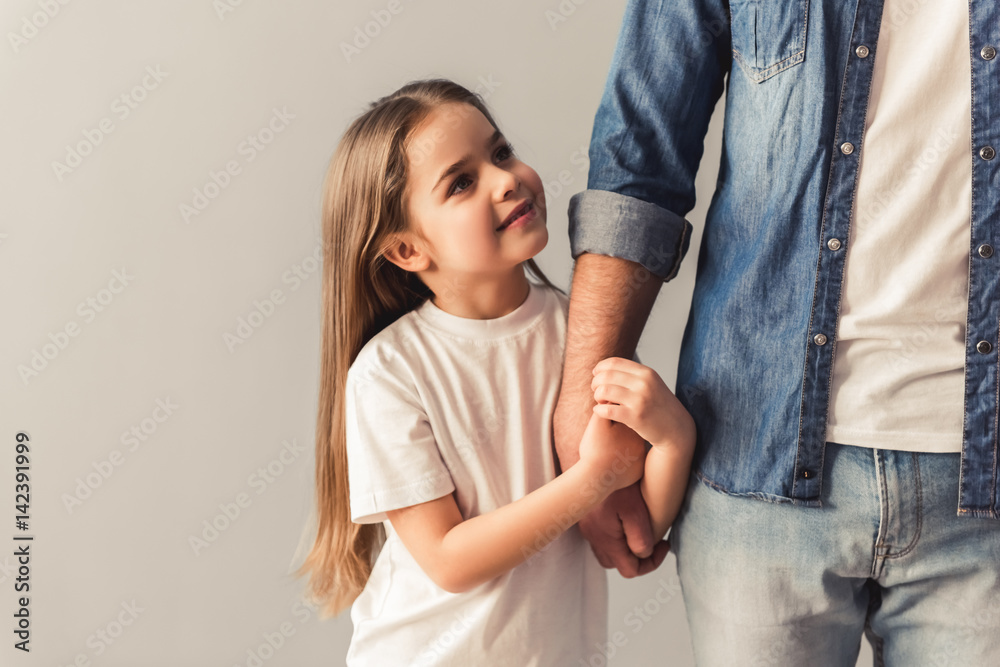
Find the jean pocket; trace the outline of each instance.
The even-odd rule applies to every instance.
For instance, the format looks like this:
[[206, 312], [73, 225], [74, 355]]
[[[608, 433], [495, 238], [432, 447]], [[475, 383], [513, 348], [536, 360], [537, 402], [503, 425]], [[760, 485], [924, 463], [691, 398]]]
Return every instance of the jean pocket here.
[[753, 81], [759, 83], [803, 62], [805, 53], [808, 11], [808, 0], [731, 0], [730, 5], [733, 58]]

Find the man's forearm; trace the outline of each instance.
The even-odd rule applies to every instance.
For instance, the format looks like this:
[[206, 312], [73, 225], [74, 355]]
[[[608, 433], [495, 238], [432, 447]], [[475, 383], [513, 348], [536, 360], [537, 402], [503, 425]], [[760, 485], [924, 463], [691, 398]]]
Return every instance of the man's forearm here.
[[576, 261], [571, 290], [562, 384], [554, 419], [555, 445], [561, 469], [566, 470], [577, 461], [580, 436], [589, 420], [594, 403], [591, 387], [592, 369], [602, 359], [613, 356], [632, 358], [662, 283], [661, 278], [648, 272], [642, 265], [628, 260], [584, 252]]

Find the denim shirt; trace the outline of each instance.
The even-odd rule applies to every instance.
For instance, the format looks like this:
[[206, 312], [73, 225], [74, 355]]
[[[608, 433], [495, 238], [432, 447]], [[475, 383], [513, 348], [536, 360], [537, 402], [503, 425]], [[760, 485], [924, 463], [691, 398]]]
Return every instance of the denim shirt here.
[[[695, 473], [707, 484], [731, 494], [809, 506], [820, 505], [831, 378], [852, 209], [881, 20], [882, 0], [629, 0], [590, 143], [588, 189], [571, 198], [569, 228], [572, 256], [588, 252], [632, 260], [666, 281], [674, 277], [689, 246], [691, 224], [683, 217], [694, 207], [695, 179], [711, 114], [728, 80], [721, 164], [715, 190], [706, 217], [690, 314], [681, 344], [676, 393], [698, 425]], [[1000, 345], [1000, 256], [991, 252], [1000, 240], [1000, 181], [995, 150], [1000, 144], [1000, 2], [971, 0], [970, 13], [972, 201], [963, 437], [958, 515], [1000, 518], [998, 491], [998, 349]]]

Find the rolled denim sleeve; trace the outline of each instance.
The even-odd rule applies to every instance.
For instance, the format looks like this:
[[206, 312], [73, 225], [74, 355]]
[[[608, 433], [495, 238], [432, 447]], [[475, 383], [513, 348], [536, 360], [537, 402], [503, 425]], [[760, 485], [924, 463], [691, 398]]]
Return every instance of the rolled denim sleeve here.
[[684, 217], [695, 205], [695, 176], [704, 150], [704, 139], [715, 104], [720, 98], [731, 62], [729, 19], [726, 0], [629, 0], [596, 117], [589, 150], [590, 163], [587, 191], [572, 196], [569, 209], [569, 235], [573, 259], [586, 252], [617, 257], [640, 263], [652, 273], [668, 281], [675, 277], [689, 244], [691, 225]]

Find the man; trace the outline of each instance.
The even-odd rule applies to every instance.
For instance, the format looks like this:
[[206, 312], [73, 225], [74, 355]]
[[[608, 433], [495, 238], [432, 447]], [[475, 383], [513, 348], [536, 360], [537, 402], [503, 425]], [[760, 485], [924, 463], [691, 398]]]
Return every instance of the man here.
[[[1000, 4], [986, 1], [868, 0], [823, 3], [818, 0], [630, 0], [593, 130], [588, 188], [570, 202], [570, 240], [575, 264], [562, 391], [555, 415], [555, 442], [563, 469], [576, 462], [576, 446], [592, 408], [591, 369], [604, 356], [631, 356], [662, 283], [674, 277], [688, 248], [695, 177], [710, 116], [728, 80], [720, 173], [704, 227], [691, 310], [681, 346], [675, 393], [697, 422], [698, 442], [686, 503], [671, 534], [698, 664], [855, 665], [863, 631], [872, 643], [878, 665], [1000, 665], [1000, 478], [998, 445], [1000, 314], [1000, 180], [995, 148], [1000, 148]], [[602, 564], [634, 577], [658, 566], [668, 547], [650, 544], [644, 508], [634, 486], [618, 492], [580, 524]]]

